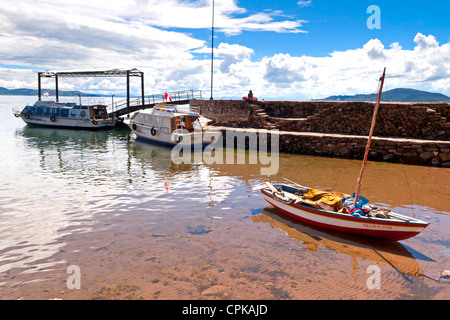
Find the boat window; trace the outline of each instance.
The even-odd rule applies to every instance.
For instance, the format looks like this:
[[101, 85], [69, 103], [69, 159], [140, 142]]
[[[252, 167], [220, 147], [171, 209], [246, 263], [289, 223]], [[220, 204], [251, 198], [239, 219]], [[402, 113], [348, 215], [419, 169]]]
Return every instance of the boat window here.
[[52, 111], [53, 110], [49, 108], [45, 108], [45, 114], [44, 112], [45, 116], [51, 116]]
[[52, 109], [52, 114], [57, 117], [61, 116], [60, 115], [60, 109]]
[[100, 119], [107, 119], [108, 117], [106, 109], [106, 106], [99, 106], [95, 105], [97, 106], [91, 106], [90, 108], [91, 118]]
[[80, 113], [80, 115], [83, 119], [86, 115], [86, 113], [83, 109]]
[[41, 107], [37, 107], [36, 110], [36, 115], [42, 116], [43, 114], [43, 108]]
[[34, 115], [35, 113], [35, 107], [29, 107], [28, 110], [28, 114], [30, 115]]
[[68, 117], [69, 115], [69, 109], [61, 109], [61, 117]]
[[75, 117], [77, 114], [76, 110], [72, 110], [71, 113], [71, 117]]
[[107, 118], [107, 111], [105, 106], [99, 106], [99, 114], [100, 118], [105, 119]]

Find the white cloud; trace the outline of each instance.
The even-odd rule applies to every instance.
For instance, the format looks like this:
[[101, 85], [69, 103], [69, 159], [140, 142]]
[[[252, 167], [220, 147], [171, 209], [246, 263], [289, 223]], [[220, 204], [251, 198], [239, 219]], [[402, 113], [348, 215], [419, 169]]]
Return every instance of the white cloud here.
[[[336, 51], [325, 57], [315, 57], [305, 56], [297, 57], [286, 54], [276, 54], [270, 57], [265, 57], [258, 61], [252, 61], [247, 57], [227, 65], [228, 73], [224, 73], [218, 68], [216, 72], [215, 83], [215, 91], [225, 95], [239, 97], [251, 89], [258, 98], [273, 99], [315, 99], [322, 98], [332, 95], [340, 95], [362, 93], [372, 93], [376, 91], [378, 80], [384, 67], [388, 68], [385, 84], [385, 90], [402, 87], [406, 87], [440, 92], [450, 96], [450, 43], [439, 45], [433, 36], [425, 36], [418, 34], [415, 39], [417, 46], [412, 50], [404, 50], [399, 43], [393, 43], [387, 47], [378, 39], [370, 39], [362, 48], [343, 51]], [[237, 94], [234, 90], [241, 90]]]
[[306, 7], [311, 5], [312, 3], [312, 1], [310, 0], [308, 1], [298, 1], [297, 4], [299, 7]]
[[[303, 20], [290, 20], [278, 21], [274, 18], [279, 16], [279, 12], [267, 10], [263, 12], [258, 12], [241, 17], [235, 16], [247, 14], [247, 10], [243, 8], [238, 7], [235, 0], [216, 0], [214, 7], [214, 23], [215, 29], [228, 35], [234, 35], [239, 34], [243, 31], [260, 31], [289, 32], [296, 33], [305, 31], [299, 29], [305, 21]], [[155, 26], [169, 28], [183, 28], [192, 29], [211, 28], [212, 20], [212, 0], [209, 0], [185, 2], [177, 0], [154, 0], [149, 2], [140, 12], [141, 18], [145, 22]]]
[[230, 73], [230, 66], [237, 63], [245, 60], [249, 60], [252, 54], [253, 54], [253, 50], [244, 46], [236, 44], [220, 43], [217, 49], [214, 54], [217, 58], [221, 58], [224, 60], [220, 64], [219, 68], [222, 73]]
[[270, 83], [281, 84], [281, 85], [292, 84], [296, 82], [301, 82], [306, 80], [305, 73], [307, 66], [307, 64], [304, 58], [292, 57], [288, 54], [277, 54], [272, 57], [263, 59], [262, 63], [265, 64], [266, 70], [264, 77], [264, 79]]
[[[65, 1], [23, 0], [19, 1], [5, 0], [0, 9], [0, 64], [24, 66], [30, 69], [0, 68], [0, 86], [12, 88], [37, 86], [36, 67], [54, 70], [103, 70], [117, 68], [137, 68], [145, 72], [145, 82], [146, 94], [181, 89], [200, 89], [209, 91], [210, 81], [210, 50], [206, 39], [198, 39], [188, 32], [195, 29], [209, 29], [211, 21], [211, 0], [184, 1], [180, 0], [123, 0], [119, 1], [103, 0], [69, 0]], [[417, 44], [413, 50], [404, 50], [399, 43], [384, 44], [378, 39], [372, 39], [358, 49], [332, 52], [326, 57], [296, 56], [282, 53], [254, 60], [254, 50], [241, 44], [234, 44], [231, 36], [226, 43], [216, 43], [214, 70], [214, 97], [241, 97], [251, 89], [259, 98], [298, 99], [319, 98], [337, 94], [350, 94], [374, 92], [383, 67], [387, 67], [386, 88], [405, 87], [437, 91], [450, 95], [450, 43], [440, 45], [434, 36], [418, 33], [413, 40]], [[306, 32], [301, 29], [303, 21], [285, 16], [279, 11], [267, 10], [249, 13], [245, 8], [239, 8], [237, 0], [215, 0], [215, 26], [217, 31], [232, 35], [247, 31], [288, 32], [293, 33]], [[115, 93], [115, 90], [124, 90], [124, 79], [65, 79], [59, 83], [61, 89], [88, 89]], [[297, 5], [302, 6], [313, 2], [301, 0]], [[139, 94], [140, 86], [137, 82], [135, 91]]]
[[[41, 0], [23, 0], [19, 1], [5, 0], [0, 8], [0, 64], [33, 67], [55, 70], [101, 70], [117, 68], [138, 68], [146, 73], [145, 81], [150, 91], [173, 89], [188, 86], [187, 78], [192, 85], [205, 85], [209, 62], [196, 59], [195, 51], [206, 46], [208, 39], [198, 39], [186, 32], [193, 29], [211, 28], [212, 0], [187, 1], [181, 0], [57, 0], [53, 1]], [[299, 28], [304, 21], [284, 17], [277, 11], [269, 11], [248, 13], [246, 9], [238, 6], [236, 0], [215, 0], [215, 29], [228, 35], [240, 34], [242, 31], [305, 32]], [[238, 60], [246, 58], [253, 53], [251, 49], [236, 45], [219, 44], [217, 57], [223, 59], [221, 70], [225, 71]], [[90, 87], [88, 80], [81, 82], [70, 80], [75, 84], [86, 83], [81, 89]], [[2, 82], [7, 86], [6, 73], [1, 73]], [[19, 85], [11, 79], [8, 88]], [[231, 48], [242, 49], [240, 53], [230, 52]], [[121, 79], [113, 80], [116, 83], [122, 83]], [[112, 87], [105, 85], [105, 90]]]
[[415, 36], [414, 40], [417, 44], [416, 50], [425, 50], [430, 49], [437, 48], [439, 44], [438, 43], [433, 35], [426, 36], [420, 33], [419, 33]]
[[363, 47], [366, 51], [368, 56], [372, 59], [382, 59], [386, 58], [384, 55], [384, 45], [377, 39], [371, 39], [370, 41], [366, 43]]

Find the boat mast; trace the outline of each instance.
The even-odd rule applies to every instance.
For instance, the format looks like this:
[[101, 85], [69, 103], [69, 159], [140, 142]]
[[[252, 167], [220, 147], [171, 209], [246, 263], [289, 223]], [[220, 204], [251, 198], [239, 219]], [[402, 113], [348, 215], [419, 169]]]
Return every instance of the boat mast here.
[[375, 126], [376, 122], [376, 119], [380, 103], [381, 98], [381, 94], [384, 82], [385, 74], [385, 67], [381, 78], [380, 79], [379, 89], [376, 103], [373, 116], [369, 135], [365, 151], [364, 158], [361, 169], [359, 177], [357, 181], [357, 185], [355, 195], [353, 206], [355, 207], [359, 197], [361, 185], [362, 185], [362, 178], [366, 163], [370, 147], [371, 141]]
[[213, 66], [214, 48], [214, 0], [212, 2], [212, 31], [211, 50], [211, 95], [210, 100], [213, 100]]

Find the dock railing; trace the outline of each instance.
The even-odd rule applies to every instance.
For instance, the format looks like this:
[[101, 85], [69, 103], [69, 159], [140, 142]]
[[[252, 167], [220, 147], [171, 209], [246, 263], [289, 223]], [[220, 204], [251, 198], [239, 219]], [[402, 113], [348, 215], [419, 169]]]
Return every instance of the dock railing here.
[[[171, 103], [169, 102], [177, 103], [184, 102], [188, 103], [191, 99], [202, 99], [202, 95], [201, 90], [188, 90], [184, 91], [180, 91], [155, 94], [145, 96], [143, 102], [141, 97], [131, 98], [129, 103], [130, 111], [136, 111], [142, 109], [150, 108], [157, 104], [162, 103]], [[127, 108], [127, 99], [123, 99], [107, 105], [107, 110], [109, 114], [122, 115]], [[191, 108], [191, 112], [198, 112], [198, 110], [192, 110]]]

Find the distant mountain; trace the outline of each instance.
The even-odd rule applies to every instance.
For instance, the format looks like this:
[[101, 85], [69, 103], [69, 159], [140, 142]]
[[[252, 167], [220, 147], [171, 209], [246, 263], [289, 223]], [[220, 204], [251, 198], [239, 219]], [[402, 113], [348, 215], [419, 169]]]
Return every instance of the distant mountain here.
[[[405, 88], [398, 88], [382, 92], [381, 101], [390, 102], [429, 102], [446, 101], [450, 101], [450, 97], [439, 93], [435, 93]], [[372, 94], [359, 94], [351, 96], [347, 95], [342, 95], [332, 96], [322, 99], [318, 99], [321, 101], [356, 101], [360, 102], [367, 101], [376, 101], [377, 96], [376, 92]]]
[[[36, 89], [28, 89], [24, 88], [20, 89], [9, 89], [2, 87], [0, 87], [0, 95], [14, 95], [33, 96], [37, 96], [38, 94], [38, 90]], [[76, 96], [80, 95], [84, 97], [96, 97], [105, 96], [103, 95], [86, 93], [79, 91], [68, 91], [58, 90], [59, 96]], [[52, 89], [42, 89], [42, 92], [47, 92], [52, 96], [56, 96], [56, 90]]]

